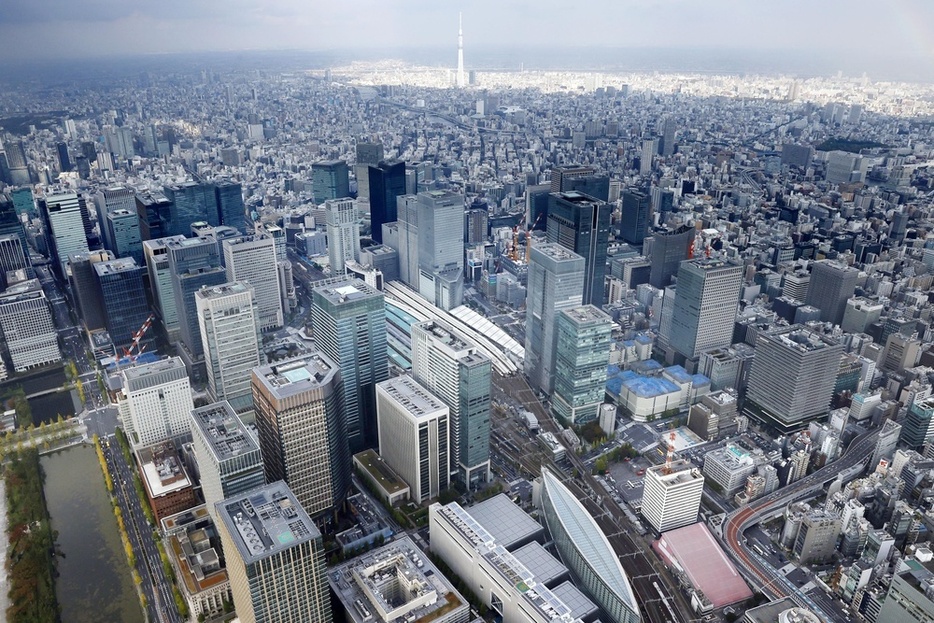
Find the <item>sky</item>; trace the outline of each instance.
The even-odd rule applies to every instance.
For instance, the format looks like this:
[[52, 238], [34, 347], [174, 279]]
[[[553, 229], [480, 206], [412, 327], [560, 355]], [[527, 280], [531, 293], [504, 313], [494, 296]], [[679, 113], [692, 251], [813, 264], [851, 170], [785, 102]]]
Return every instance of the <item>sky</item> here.
[[463, 13], [466, 64], [472, 49], [537, 47], [704, 48], [781, 54], [789, 51], [845, 61], [882, 58], [934, 68], [934, 0], [587, 0], [463, 0], [459, 3], [431, 0], [0, 0], [0, 37], [5, 61], [63, 59], [209, 51], [273, 50], [365, 50], [456, 47], [458, 10]]

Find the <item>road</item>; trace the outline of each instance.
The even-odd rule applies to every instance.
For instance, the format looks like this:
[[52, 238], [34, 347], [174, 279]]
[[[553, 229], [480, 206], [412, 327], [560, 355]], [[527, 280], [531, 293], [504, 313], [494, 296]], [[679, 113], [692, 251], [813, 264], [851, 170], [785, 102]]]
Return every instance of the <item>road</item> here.
[[147, 617], [149, 621], [163, 623], [182, 623], [183, 620], [176, 607], [171, 583], [166, 576], [153, 535], [153, 529], [147, 521], [142, 509], [140, 500], [134, 487], [133, 476], [134, 471], [126, 461], [115, 438], [110, 436], [102, 444], [104, 454], [114, 485], [114, 491], [136, 559], [136, 570], [142, 579], [141, 589], [146, 599]]
[[723, 525], [723, 539], [724, 547], [738, 564], [752, 584], [768, 595], [777, 599], [788, 596], [794, 598], [800, 605], [816, 610], [824, 620], [841, 620], [837, 612], [831, 618], [819, 607], [765, 560], [751, 550], [747, 542], [746, 531], [790, 502], [813, 496], [823, 489], [825, 483], [835, 478], [838, 473], [868, 460], [875, 445], [879, 430], [874, 430], [854, 439], [840, 458], [800, 480], [773, 493], [757, 500], [729, 515]]
[[[650, 549], [648, 541], [635, 534], [635, 529], [621, 508], [607, 496], [603, 488], [571, 449], [565, 453], [570, 466], [553, 466], [565, 484], [582, 502], [603, 530], [628, 576], [642, 613], [643, 619], [649, 623], [674, 623], [678, 621], [694, 621], [696, 617], [671, 574]], [[494, 394], [508, 400], [516, 401], [537, 417], [542, 430], [551, 432], [561, 440], [561, 432], [522, 375], [504, 376], [493, 373]], [[492, 424], [500, 434], [511, 435], [513, 444], [523, 444], [523, 437], [516, 438], [514, 430], [502, 426], [501, 418], [491, 418]], [[540, 474], [540, 466], [535, 464], [538, 460], [527, 455], [517, 458], [521, 467], [535, 475]], [[569, 472], [575, 470], [576, 477], [569, 477]], [[547, 457], [542, 463], [548, 464]]]

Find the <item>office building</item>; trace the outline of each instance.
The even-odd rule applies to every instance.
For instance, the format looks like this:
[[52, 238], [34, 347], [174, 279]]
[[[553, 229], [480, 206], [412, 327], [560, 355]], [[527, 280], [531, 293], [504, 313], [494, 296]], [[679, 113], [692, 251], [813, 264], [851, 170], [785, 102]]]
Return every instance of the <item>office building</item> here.
[[670, 465], [664, 464], [651, 467], [646, 470], [641, 512], [643, 516], [656, 531], [660, 533], [696, 523], [703, 491], [704, 477], [700, 471], [688, 461], [677, 460]]
[[193, 483], [177, 451], [173, 441], [165, 441], [149, 446], [137, 448], [136, 454], [140, 467], [142, 486], [158, 526], [164, 518], [189, 510], [197, 505], [197, 498]]
[[[140, 330], [150, 315], [143, 282], [143, 269], [139, 267], [134, 259], [128, 257], [98, 262], [93, 265], [98, 285], [107, 328], [112, 343], [119, 353], [130, 346], [134, 339], [134, 335]], [[141, 339], [139, 348], [143, 349], [154, 341], [154, 334], [147, 332]]]
[[162, 223], [163, 230], [160, 236], [186, 235], [191, 222], [205, 221], [214, 226], [221, 225], [215, 188], [212, 184], [198, 181], [188, 181], [181, 183], [164, 186], [163, 191], [167, 200], [172, 203], [169, 209], [169, 218]]
[[312, 164], [312, 190], [314, 201], [319, 204], [327, 201], [350, 197], [348, 165], [342, 160], [316, 162]]
[[651, 234], [651, 266], [649, 278], [649, 284], [661, 290], [671, 284], [672, 277], [677, 275], [681, 262], [690, 259], [696, 232], [695, 228], [687, 225], [683, 225], [673, 230], [657, 230]]
[[216, 521], [217, 517], [215, 504], [225, 499], [263, 486], [265, 482], [261, 452], [258, 443], [228, 402], [222, 401], [193, 409], [191, 413], [192, 423], [192, 442], [200, 476], [200, 483], [207, 510]]
[[719, 390], [703, 396], [699, 402], [691, 406], [687, 424], [691, 431], [703, 439], [713, 441], [737, 433], [740, 426], [737, 421], [738, 411], [737, 395], [735, 390]]
[[843, 320], [848, 301], [854, 294], [859, 274], [859, 270], [828, 260], [816, 262], [813, 266], [805, 303], [821, 310], [820, 321], [833, 323], [839, 325]]
[[465, 231], [464, 242], [469, 245], [475, 245], [485, 243], [488, 237], [489, 225], [489, 210], [484, 207], [482, 208], [473, 208], [466, 210], [464, 214], [465, 222]]
[[647, 176], [651, 174], [653, 167], [653, 160], [658, 151], [658, 138], [643, 139], [640, 161], [640, 175]]
[[864, 333], [875, 322], [879, 320], [884, 310], [884, 304], [879, 301], [870, 299], [863, 297], [851, 297], [846, 302], [844, 313], [841, 323], [841, 327], [845, 332], [854, 333]]
[[619, 233], [620, 238], [633, 245], [641, 246], [648, 235], [652, 224], [651, 203], [649, 195], [641, 190], [635, 188], [631, 188], [621, 192], [621, 201], [622, 199]]
[[251, 370], [262, 363], [260, 348], [261, 339], [258, 308], [252, 286], [243, 282], [231, 282], [223, 285], [202, 288], [195, 293], [195, 302], [205, 359], [209, 392], [215, 401], [227, 401], [239, 414], [252, 409]]
[[464, 257], [463, 228], [464, 197], [450, 191], [427, 191], [417, 194], [417, 224], [418, 288], [420, 295], [442, 309], [449, 310], [462, 305], [464, 281]]
[[175, 299], [173, 280], [166, 243], [171, 240], [177, 243], [185, 239], [184, 235], [168, 238], [162, 238], [154, 240], [143, 240], [142, 245], [152, 298], [153, 307], [162, 325], [169, 342], [174, 343], [180, 339], [180, 329], [178, 311]]
[[782, 295], [799, 302], [804, 303], [807, 297], [810, 286], [811, 274], [805, 271], [792, 272], [784, 273], [782, 277]]
[[283, 326], [284, 320], [282, 298], [278, 273], [275, 240], [266, 236], [247, 236], [223, 241], [224, 265], [226, 269], [227, 281], [243, 281], [248, 283], [254, 288], [260, 321], [260, 328], [264, 331]]
[[886, 340], [880, 367], [883, 371], [897, 373], [916, 365], [920, 356], [921, 348], [921, 341], [914, 336], [907, 337], [899, 333], [892, 333]]
[[[153, 240], [175, 235], [185, 235], [188, 231], [181, 231], [174, 234], [171, 233], [171, 223], [174, 205], [164, 194], [156, 192], [150, 193], [139, 193], [136, 197], [136, 209], [140, 225], [140, 233], [142, 240]], [[187, 228], [187, 224], [182, 229]]]
[[667, 116], [662, 123], [662, 135], [659, 140], [658, 151], [659, 155], [663, 157], [669, 157], [674, 153], [675, 147], [675, 140], [676, 124], [673, 118]]
[[532, 247], [529, 261], [524, 370], [533, 388], [548, 394], [553, 393], [557, 338], [557, 315], [561, 310], [582, 306], [585, 275], [585, 259], [559, 244], [543, 244]]
[[74, 193], [47, 196], [39, 202], [50, 257], [53, 261], [53, 268], [62, 280], [66, 279], [68, 259], [72, 253], [85, 252], [89, 250], [88, 241], [85, 230], [86, 207], [84, 198]]
[[345, 425], [339, 409], [342, 375], [335, 363], [321, 353], [313, 352], [284, 362], [256, 367], [251, 376], [256, 423], [267, 483], [282, 480], [287, 482], [307, 513], [323, 522], [329, 521], [330, 515], [343, 503], [350, 485], [350, 462]]
[[745, 486], [746, 479], [755, 472], [755, 461], [751, 455], [733, 444], [727, 444], [727, 446], [708, 452], [704, 456], [703, 474], [719, 487], [724, 497], [728, 499]]
[[72, 254], [69, 258], [70, 273], [68, 279], [77, 311], [85, 328], [88, 332], [105, 328], [107, 320], [102, 300], [100, 287], [94, 265], [98, 263], [114, 259], [113, 255], [108, 251], [93, 251]]
[[214, 183], [215, 200], [219, 214], [219, 224], [241, 231], [245, 231], [246, 217], [241, 184], [228, 180], [221, 180]]
[[909, 405], [907, 412], [901, 423], [902, 427], [899, 438], [902, 443], [909, 447], [917, 450], [934, 438], [934, 397], [928, 397], [916, 401]]
[[342, 381], [342, 407], [351, 454], [378, 446], [377, 434], [375, 385], [389, 377], [387, 356], [384, 297], [380, 292], [358, 280], [348, 280], [336, 284], [317, 287], [312, 292], [312, 319], [317, 345], [328, 358], [341, 368]]
[[303, 622], [330, 623], [332, 619], [328, 589], [326, 563], [321, 534], [288, 486], [282, 482], [275, 482], [258, 489], [226, 499], [216, 505], [217, 525], [226, 561], [231, 590], [238, 618], [243, 623], [296, 623]]
[[749, 415], [781, 430], [793, 429], [828, 413], [836, 375], [843, 349], [840, 343], [801, 326], [796, 325], [758, 334], [756, 350], [750, 373], [744, 410]]
[[392, 163], [381, 161], [376, 165], [371, 165], [367, 168], [372, 237], [375, 242], [383, 243], [382, 232], [383, 225], [397, 220], [397, 198], [406, 194], [405, 177], [405, 162]]
[[550, 172], [550, 192], [555, 193], [564, 192], [569, 190], [568, 186], [571, 180], [595, 176], [597, 170], [592, 167], [580, 165], [563, 165], [552, 168]]
[[878, 436], [876, 444], [869, 465], [871, 470], [879, 465], [880, 460], [884, 459], [891, 462], [899, 440], [903, 426], [890, 419], [886, 419], [883, 424]]
[[466, 623], [470, 618], [470, 605], [454, 588], [446, 577], [430, 561], [409, 536], [404, 536], [389, 543], [329, 569], [330, 587], [343, 606], [349, 623], [388, 623], [392, 621], [430, 621], [434, 623]]
[[187, 438], [191, 433], [190, 411], [194, 408], [189, 380], [184, 363], [177, 356], [150, 363], [124, 368], [118, 373], [123, 384], [118, 396], [119, 415], [130, 442], [135, 447], [152, 445], [164, 441], [177, 438]]
[[0, 296], [0, 327], [14, 371], [23, 372], [35, 367], [60, 361], [62, 358], [58, 343], [58, 333], [52, 317], [50, 308], [39, 280], [33, 279], [18, 283], [6, 289]]
[[370, 197], [369, 188], [369, 166], [377, 166], [384, 158], [384, 152], [382, 144], [378, 143], [374, 143], [358, 142], [355, 147], [356, 152], [355, 169], [354, 167], [358, 188], [358, 197], [362, 199]]
[[801, 565], [826, 562], [832, 558], [836, 549], [836, 542], [841, 532], [842, 522], [840, 516], [815, 510], [806, 514], [801, 522], [792, 550]]
[[598, 408], [604, 402], [608, 359], [613, 322], [607, 314], [591, 304], [562, 310], [557, 314], [556, 331], [557, 336], [552, 410], [559, 420], [566, 424], [580, 425], [597, 419]]
[[213, 287], [228, 281], [226, 273], [221, 266], [216, 242], [213, 236], [202, 236], [195, 238], [183, 238], [171, 237], [163, 239], [169, 260], [169, 269], [172, 281], [173, 295], [179, 326], [179, 336], [193, 359], [199, 359], [204, 354], [194, 294], [203, 287]]
[[670, 343], [673, 349], [687, 359], [697, 358], [702, 352], [715, 348], [727, 346], [731, 343], [736, 312], [738, 306], [742, 281], [742, 266], [719, 258], [701, 258], [682, 262], [679, 269], [671, 326]]
[[30, 270], [30, 264], [28, 260], [29, 249], [22, 246], [22, 242], [19, 236], [15, 234], [0, 234], [0, 288], [5, 288], [8, 284], [7, 273], [15, 271], [26, 271]]
[[412, 324], [412, 374], [414, 379], [448, 406], [450, 413], [450, 465], [452, 474], [468, 485], [489, 481], [490, 475], [490, 458], [491, 360], [458, 332], [436, 321], [428, 321]]
[[410, 487], [412, 497], [418, 504], [437, 496], [448, 487], [450, 480], [449, 425], [449, 407], [409, 376], [399, 376], [376, 384], [376, 398], [380, 455], [392, 469], [402, 477]]
[[135, 210], [118, 209], [108, 213], [101, 226], [108, 234], [104, 237], [109, 240], [109, 248], [118, 258], [127, 257], [133, 258], [139, 266], [144, 266], [144, 259], [142, 249], [138, 215]]
[[541, 506], [545, 522], [563, 562], [568, 567], [577, 586], [605, 612], [609, 620], [621, 623], [637, 623], [640, 619], [639, 609], [628, 577], [619, 559], [601, 529], [580, 502], [546, 466], [542, 468]]
[[111, 186], [99, 190], [94, 196], [94, 200], [97, 219], [106, 248], [113, 250], [113, 240], [110, 236], [105, 226], [108, 214], [120, 210], [127, 210], [136, 214], [136, 199], [134, 189], [127, 186]]
[[914, 555], [899, 561], [887, 593], [875, 620], [880, 623], [929, 623], [934, 620], [934, 602], [930, 588], [934, 583], [934, 564], [931, 557], [931, 551], [926, 548], [919, 548]]
[[611, 207], [604, 202], [580, 193], [571, 191], [562, 193], [552, 193], [549, 198], [547, 229], [547, 238], [549, 243], [558, 243], [583, 258], [585, 263], [585, 274], [583, 295], [583, 302], [601, 308], [604, 302], [604, 282], [606, 270], [606, 261], [609, 236]]
[[332, 275], [339, 275], [345, 273], [344, 263], [349, 260], [356, 261], [360, 256], [360, 240], [354, 199], [344, 198], [346, 199], [330, 199], [325, 202], [325, 210], [329, 261]]
[[370, 266], [382, 273], [384, 282], [387, 282], [400, 280], [400, 273], [399, 254], [397, 250], [385, 245], [374, 245], [361, 250], [360, 255], [360, 263], [365, 266]]

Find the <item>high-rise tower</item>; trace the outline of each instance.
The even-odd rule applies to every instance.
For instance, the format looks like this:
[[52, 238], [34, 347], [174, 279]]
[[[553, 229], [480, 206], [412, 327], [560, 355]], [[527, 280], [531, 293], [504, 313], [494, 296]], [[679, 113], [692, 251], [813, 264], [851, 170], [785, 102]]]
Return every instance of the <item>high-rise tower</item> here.
[[465, 71], [464, 66], [463, 45], [462, 14], [459, 13], [458, 49], [458, 62], [456, 82], [458, 88], [462, 88], [466, 86]]

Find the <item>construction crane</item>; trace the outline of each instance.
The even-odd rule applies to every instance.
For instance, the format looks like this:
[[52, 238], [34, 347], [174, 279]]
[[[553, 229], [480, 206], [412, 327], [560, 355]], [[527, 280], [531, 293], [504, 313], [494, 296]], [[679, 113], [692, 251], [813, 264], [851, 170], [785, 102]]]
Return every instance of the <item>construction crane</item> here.
[[[146, 346], [140, 347], [141, 340], [149, 329], [152, 323], [155, 318], [154, 314], [150, 314], [138, 330], [134, 334], [130, 346], [124, 349], [124, 355], [116, 361], [118, 366], [128, 359], [132, 362], [144, 352]], [[134, 356], [133, 351], [138, 349]]]
[[[525, 231], [526, 237], [526, 244], [525, 261], [528, 262], [530, 253], [531, 241], [531, 233], [535, 228], [544, 214], [544, 212], [541, 212], [530, 227]], [[519, 229], [518, 224], [514, 226], [513, 237], [513, 244], [509, 256], [514, 261], [518, 261], [519, 257], [518, 252], [518, 239]]]

